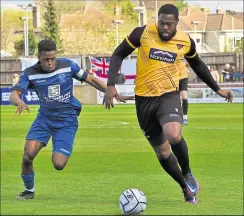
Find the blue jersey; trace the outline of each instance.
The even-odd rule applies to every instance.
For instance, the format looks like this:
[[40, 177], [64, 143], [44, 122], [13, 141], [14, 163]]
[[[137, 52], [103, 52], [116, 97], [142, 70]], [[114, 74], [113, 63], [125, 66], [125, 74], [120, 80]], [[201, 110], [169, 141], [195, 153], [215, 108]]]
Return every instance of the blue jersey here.
[[83, 81], [88, 77], [88, 73], [83, 71], [78, 65], [71, 61], [67, 59], [63, 58], [56, 59], [56, 67], [54, 71], [48, 73], [42, 70], [39, 62], [36, 64], [26, 69], [21, 75], [19, 83], [13, 87], [13, 90], [21, 91], [22, 93], [28, 89], [26, 88], [31, 88], [35, 90], [39, 98], [40, 103], [40, 107], [39, 112], [47, 116], [51, 116], [59, 118], [63, 118], [75, 116], [79, 115], [81, 108], [81, 104], [73, 95], [73, 78], [79, 81]]

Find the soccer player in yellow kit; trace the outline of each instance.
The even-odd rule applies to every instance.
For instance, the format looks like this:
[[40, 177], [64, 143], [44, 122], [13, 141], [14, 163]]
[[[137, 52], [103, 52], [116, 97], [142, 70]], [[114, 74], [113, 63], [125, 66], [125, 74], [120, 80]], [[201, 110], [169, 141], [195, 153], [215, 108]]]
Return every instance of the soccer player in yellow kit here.
[[184, 56], [191, 67], [200, 78], [212, 89], [220, 96], [226, 98], [228, 102], [232, 102], [232, 95], [230, 91], [221, 89], [212, 77], [207, 67], [197, 55], [194, 41], [190, 38], [188, 34], [176, 28], [178, 23], [179, 10], [172, 4], [165, 4], [159, 9], [158, 16], [158, 23], [145, 25], [145, 26], [135, 28], [129, 36], [125, 38], [121, 44], [116, 48], [111, 58], [106, 92], [104, 96], [104, 104], [107, 110], [113, 105], [113, 98], [119, 96], [115, 87], [116, 77], [124, 58], [138, 48], [137, 65], [137, 70], [135, 84], [135, 97], [136, 109], [138, 121], [143, 133], [153, 148], [162, 167], [181, 187], [186, 202], [194, 204], [198, 202], [196, 195], [199, 190], [199, 186], [191, 171], [189, 164], [188, 148], [182, 134], [182, 112], [179, 88], [179, 63]]

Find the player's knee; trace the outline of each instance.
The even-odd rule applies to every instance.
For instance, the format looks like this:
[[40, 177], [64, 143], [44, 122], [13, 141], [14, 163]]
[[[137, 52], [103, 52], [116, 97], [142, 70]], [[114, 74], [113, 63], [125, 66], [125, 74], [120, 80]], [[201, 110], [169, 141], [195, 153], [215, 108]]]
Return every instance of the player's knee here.
[[25, 164], [32, 163], [34, 159], [34, 156], [31, 154], [27, 152], [24, 152], [23, 159], [23, 163]]
[[181, 141], [182, 137], [180, 133], [175, 132], [171, 133], [168, 137], [168, 140], [170, 144], [177, 144]]
[[161, 151], [157, 153], [157, 158], [160, 160], [165, 160], [170, 156], [171, 152], [172, 151], [164, 150], [166, 151]]
[[53, 165], [56, 170], [63, 170], [65, 168], [66, 164], [67, 163], [53, 162]]

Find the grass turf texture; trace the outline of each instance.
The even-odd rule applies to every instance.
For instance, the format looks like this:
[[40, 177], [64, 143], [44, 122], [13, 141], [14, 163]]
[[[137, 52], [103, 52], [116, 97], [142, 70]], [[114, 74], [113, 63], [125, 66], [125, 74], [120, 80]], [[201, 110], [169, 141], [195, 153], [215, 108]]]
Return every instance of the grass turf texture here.
[[38, 106], [31, 106], [31, 113], [24, 112], [21, 116], [14, 116], [15, 106], [1, 106], [1, 214], [22, 214], [26, 215], [37, 214], [74, 215], [99, 214], [108, 215], [121, 214], [118, 201], [120, 195], [126, 188], [137, 188], [143, 191], [147, 198], [148, 204], [144, 215], [243, 215], [243, 109], [242, 104], [189, 104], [189, 126], [184, 126], [183, 133], [189, 148], [191, 167], [193, 172], [200, 184], [199, 205], [192, 205], [184, 203], [180, 188], [161, 168], [152, 149], [140, 131], [136, 117], [134, 105], [118, 105], [108, 113], [102, 106], [92, 106], [84, 105], [83, 110], [79, 118], [80, 125], [76, 136], [73, 153], [64, 171], [56, 171], [51, 164], [52, 143], [42, 150], [36, 158], [34, 163], [35, 171], [35, 186], [36, 196], [34, 200], [20, 201], [14, 199], [24, 188], [20, 176], [21, 161], [25, 136], [36, 115]]

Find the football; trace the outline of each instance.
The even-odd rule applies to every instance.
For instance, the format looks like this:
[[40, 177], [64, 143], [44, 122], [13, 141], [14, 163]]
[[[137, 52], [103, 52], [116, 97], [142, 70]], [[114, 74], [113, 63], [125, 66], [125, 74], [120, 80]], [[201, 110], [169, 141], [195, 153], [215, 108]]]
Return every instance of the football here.
[[120, 208], [124, 215], [138, 215], [142, 213], [146, 208], [147, 202], [145, 194], [141, 191], [137, 189], [134, 189], [130, 188], [130, 189], [125, 190], [120, 196], [119, 200]]

